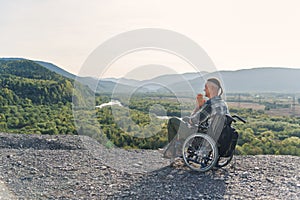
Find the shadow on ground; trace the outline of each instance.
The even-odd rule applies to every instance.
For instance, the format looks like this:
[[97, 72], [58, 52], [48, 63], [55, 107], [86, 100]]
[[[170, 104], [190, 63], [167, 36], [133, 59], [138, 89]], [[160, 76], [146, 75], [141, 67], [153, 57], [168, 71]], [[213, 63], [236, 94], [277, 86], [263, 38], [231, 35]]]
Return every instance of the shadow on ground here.
[[168, 166], [163, 168], [153, 171], [144, 176], [142, 176], [140, 180], [125, 188], [119, 191], [112, 196], [112, 199], [223, 199], [226, 191], [227, 185], [227, 181], [229, 177], [229, 173], [227, 169], [218, 169], [217, 171], [213, 170], [205, 173], [195, 172], [183, 166], [179, 166], [175, 167]]

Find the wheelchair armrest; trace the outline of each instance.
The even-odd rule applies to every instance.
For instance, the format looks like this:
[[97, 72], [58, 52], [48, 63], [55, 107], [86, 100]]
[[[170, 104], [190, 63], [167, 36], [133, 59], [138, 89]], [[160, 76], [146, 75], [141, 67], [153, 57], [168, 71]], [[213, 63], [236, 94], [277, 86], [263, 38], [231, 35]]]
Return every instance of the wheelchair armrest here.
[[[234, 115], [231, 117], [236, 118], [241, 121], [241, 122], [246, 123], [246, 120], [245, 120], [239, 116], [238, 115]], [[236, 123], [236, 120], [235, 121]]]

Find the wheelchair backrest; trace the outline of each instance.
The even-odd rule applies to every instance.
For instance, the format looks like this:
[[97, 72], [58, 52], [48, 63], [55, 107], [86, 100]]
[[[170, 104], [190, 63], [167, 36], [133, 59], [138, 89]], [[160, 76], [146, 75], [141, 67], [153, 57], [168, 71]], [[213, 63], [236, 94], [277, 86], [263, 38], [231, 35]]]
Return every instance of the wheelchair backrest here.
[[210, 118], [208, 123], [209, 123], [208, 129], [207, 133], [215, 140], [213, 141], [218, 141], [220, 135], [223, 129], [226, 122], [226, 115], [222, 114], [215, 114]]

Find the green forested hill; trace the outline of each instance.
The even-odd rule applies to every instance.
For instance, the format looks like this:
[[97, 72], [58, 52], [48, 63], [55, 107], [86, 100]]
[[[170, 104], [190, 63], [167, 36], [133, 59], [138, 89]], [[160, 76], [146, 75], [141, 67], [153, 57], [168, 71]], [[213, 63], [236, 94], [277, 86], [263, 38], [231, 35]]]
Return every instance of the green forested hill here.
[[72, 81], [43, 67], [36, 63], [32, 61], [27, 60], [7, 61], [0, 61], [0, 101], [1, 105], [11, 105], [18, 104], [30, 101], [34, 104], [56, 104], [60, 102], [64, 103], [71, 102], [72, 98]]
[[51, 71], [32, 61], [24, 60], [0, 60], [0, 131], [19, 133], [55, 134], [76, 134], [76, 130], [74, 124], [72, 116], [71, 104], [73, 91], [72, 80], [64, 77]]

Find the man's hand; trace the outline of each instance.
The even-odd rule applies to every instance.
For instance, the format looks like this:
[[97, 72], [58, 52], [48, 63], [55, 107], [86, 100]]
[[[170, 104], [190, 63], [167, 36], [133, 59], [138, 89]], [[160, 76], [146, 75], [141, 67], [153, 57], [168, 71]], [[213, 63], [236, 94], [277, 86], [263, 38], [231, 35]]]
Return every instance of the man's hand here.
[[198, 94], [196, 98], [197, 101], [197, 105], [199, 106], [199, 108], [204, 105], [205, 101], [205, 99], [204, 99], [202, 94]]

